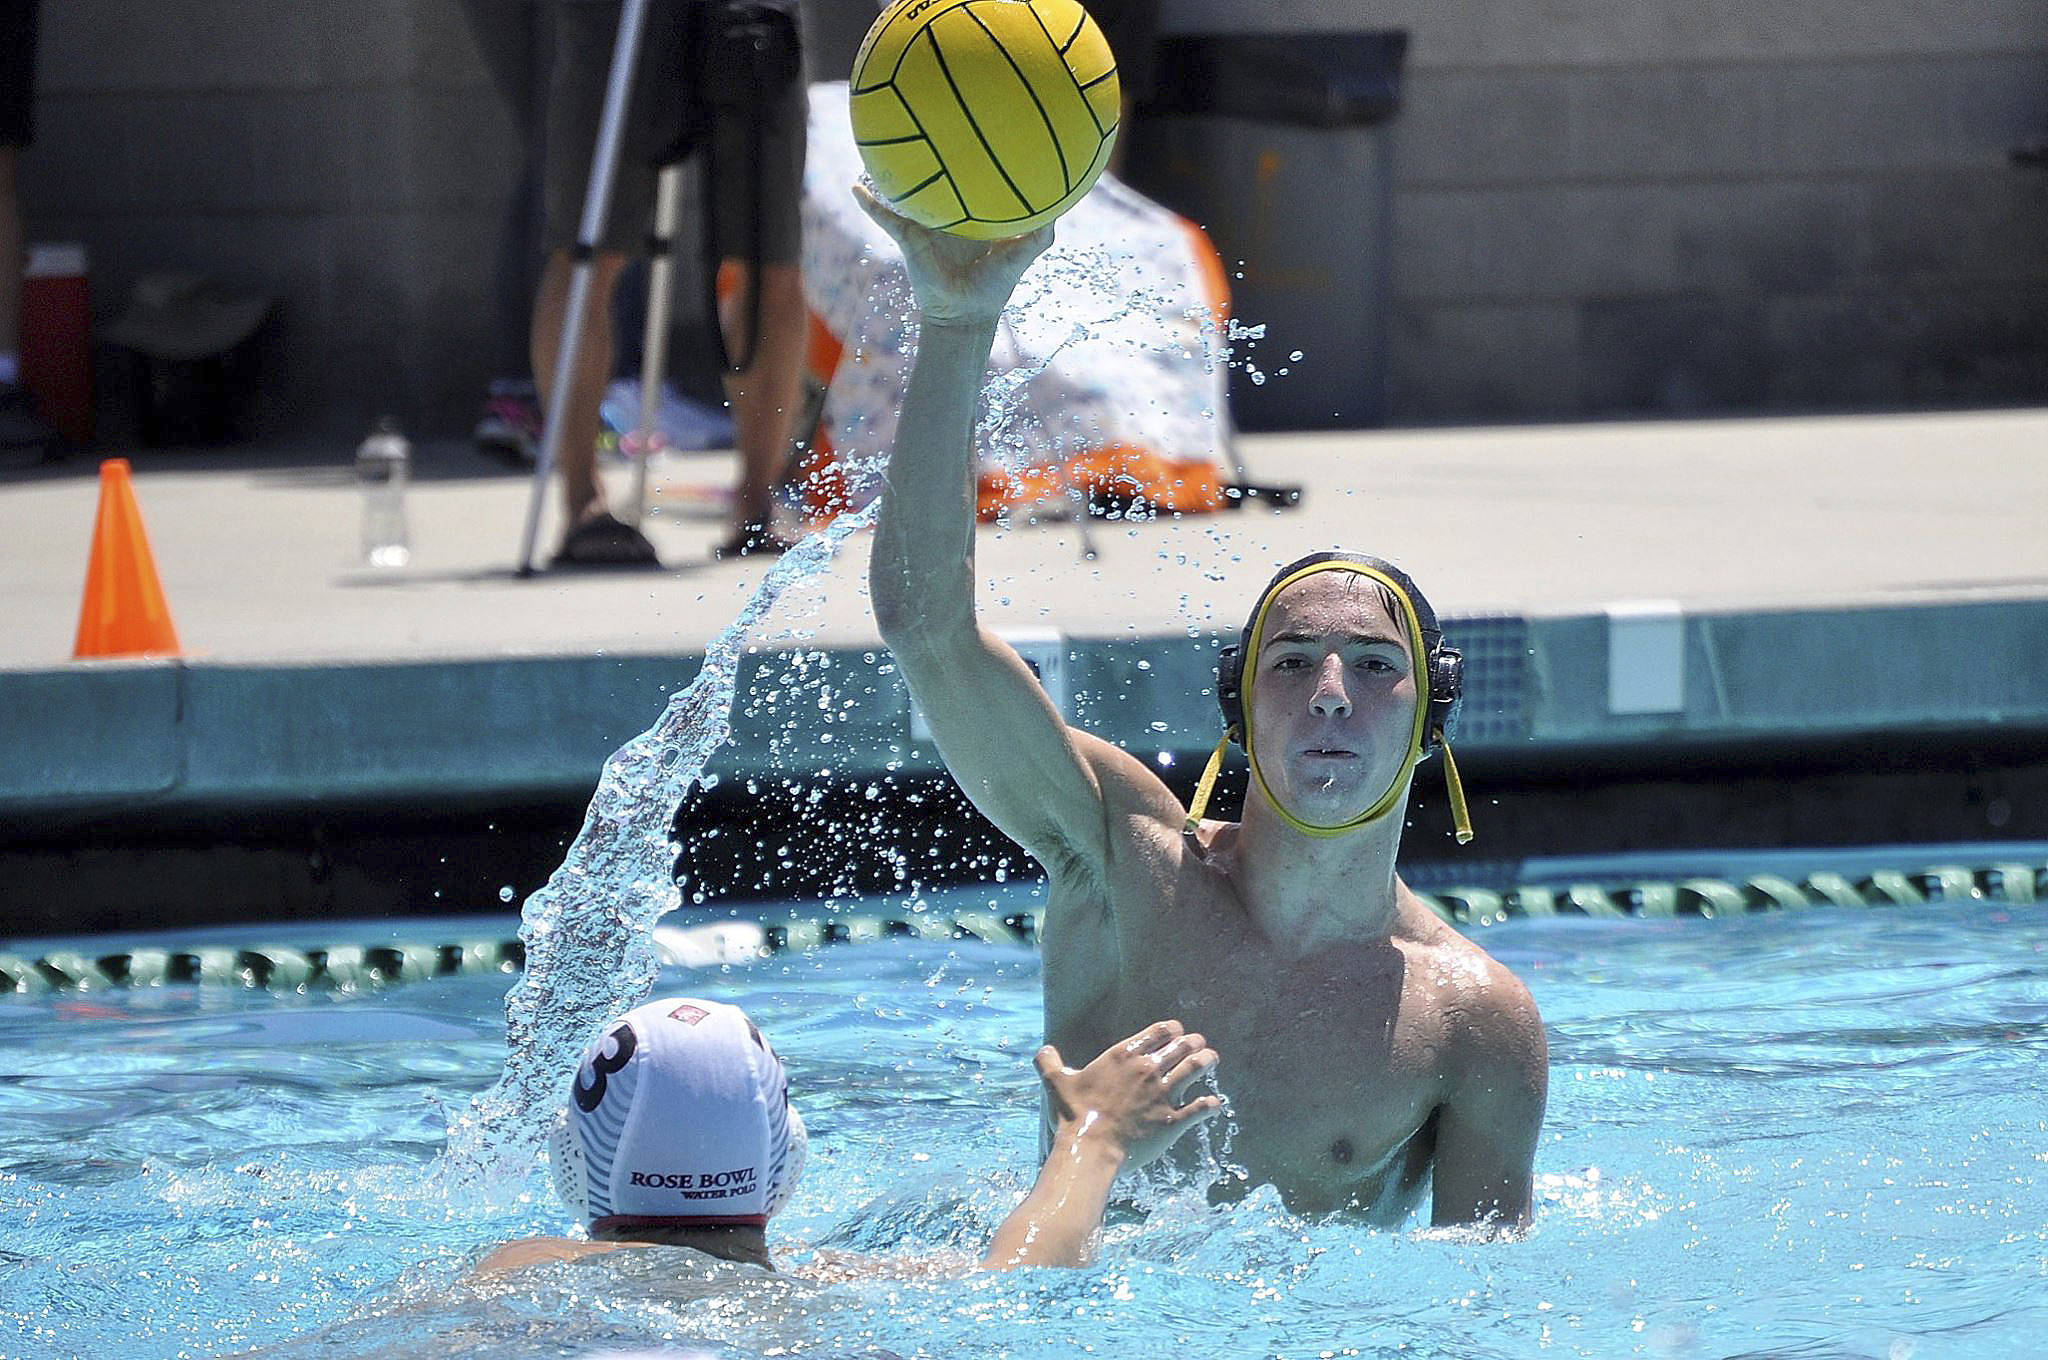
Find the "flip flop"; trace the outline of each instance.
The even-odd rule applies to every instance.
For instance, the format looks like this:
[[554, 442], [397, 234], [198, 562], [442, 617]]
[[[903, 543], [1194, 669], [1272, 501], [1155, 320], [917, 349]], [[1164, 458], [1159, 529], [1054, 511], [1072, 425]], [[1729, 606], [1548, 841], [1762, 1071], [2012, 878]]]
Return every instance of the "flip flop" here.
[[660, 566], [659, 557], [651, 542], [637, 529], [625, 524], [609, 514], [602, 514], [579, 524], [566, 535], [560, 548], [552, 560], [552, 565], [604, 567], [627, 566]]

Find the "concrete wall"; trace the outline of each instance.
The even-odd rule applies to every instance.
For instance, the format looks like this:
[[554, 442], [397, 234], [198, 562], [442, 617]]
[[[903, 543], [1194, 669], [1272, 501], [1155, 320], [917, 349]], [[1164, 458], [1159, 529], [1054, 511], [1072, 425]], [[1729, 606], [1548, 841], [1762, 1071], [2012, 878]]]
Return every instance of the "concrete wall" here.
[[273, 329], [263, 337], [263, 428], [354, 433], [375, 412], [394, 411], [418, 428], [456, 428], [473, 417], [488, 375], [523, 371], [530, 252], [525, 122], [531, 103], [533, 9], [518, 0], [63, 0], [42, 5], [36, 144], [23, 159], [23, 199], [32, 240], [80, 239], [92, 248], [94, 311], [102, 324], [119, 312], [137, 275], [159, 269], [196, 269], [279, 298]]
[[2048, 400], [2048, 173], [2011, 164], [2013, 146], [2048, 139], [2048, 7], [2039, 0], [1703, 0], [1556, 0], [1552, 3], [1416, 0], [1164, 0], [1168, 30], [1231, 32], [1367, 27], [1410, 31], [1406, 105], [1398, 127], [1392, 416], [1399, 422], [1777, 409], [1862, 408]]
[[[1396, 164], [1391, 417], [1401, 423], [1646, 413], [1947, 405], [2048, 399], [2048, 172], [2013, 167], [2010, 148], [2048, 137], [2048, 5], [2041, 0], [1713, 0], [1691, 5], [1621, 0], [1425, 3], [1421, 0], [1163, 0], [1169, 31], [1403, 28], [1413, 35]], [[38, 143], [23, 165], [32, 238], [85, 240], [94, 249], [96, 309], [110, 316], [143, 270], [192, 266], [277, 293], [283, 305], [266, 354], [269, 427], [352, 430], [374, 412], [393, 409], [430, 433], [466, 428], [488, 375], [521, 372], [534, 245], [527, 128], [539, 42], [531, 0], [69, 0], [43, 4]], [[864, 26], [866, 0], [809, 3], [814, 75], [836, 74]]]

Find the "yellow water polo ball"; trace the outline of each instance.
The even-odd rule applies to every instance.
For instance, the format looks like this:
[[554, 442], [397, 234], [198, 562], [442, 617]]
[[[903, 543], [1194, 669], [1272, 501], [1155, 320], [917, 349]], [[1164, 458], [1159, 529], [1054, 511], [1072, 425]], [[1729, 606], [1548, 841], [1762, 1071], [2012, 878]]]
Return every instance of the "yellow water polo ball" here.
[[1104, 35], [1077, 0], [897, 0], [880, 14], [857, 53], [850, 84], [852, 130], [877, 193], [911, 220], [964, 237], [994, 239], [1020, 235], [1056, 218], [1088, 192], [1107, 163], [1117, 130], [1120, 96], [1115, 60]]

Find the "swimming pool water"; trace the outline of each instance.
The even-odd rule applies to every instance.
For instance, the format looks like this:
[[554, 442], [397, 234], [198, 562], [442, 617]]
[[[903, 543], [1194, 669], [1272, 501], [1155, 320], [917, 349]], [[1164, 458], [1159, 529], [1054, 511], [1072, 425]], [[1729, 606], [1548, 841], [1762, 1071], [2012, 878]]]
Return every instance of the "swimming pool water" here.
[[[655, 1344], [694, 1345], [721, 1356], [1151, 1356], [1182, 1348], [1213, 1356], [2017, 1357], [2039, 1353], [2048, 1327], [2048, 911], [1959, 903], [1907, 910], [1823, 911], [1722, 920], [1520, 921], [1482, 931], [1481, 941], [1527, 980], [1549, 1023], [1553, 1068], [1533, 1237], [1510, 1245], [1293, 1217], [1268, 1192], [1212, 1209], [1193, 1191], [1156, 1196], [1148, 1216], [1112, 1225], [1090, 1270], [818, 1284], [668, 1250], [617, 1254], [467, 1284], [466, 1269], [490, 1243], [569, 1227], [538, 1166], [519, 1201], [497, 1207], [451, 1201], [428, 1187], [448, 1111], [496, 1078], [503, 1063], [502, 976], [461, 977], [379, 992], [286, 995], [181, 987], [15, 998], [0, 1005], [0, 1355], [556, 1356]], [[1025, 949], [905, 940], [789, 956], [707, 975], [668, 970], [659, 985], [743, 1004], [778, 1044], [814, 1141], [805, 1184], [775, 1233], [800, 1262], [812, 1248], [915, 1255], [976, 1251], [1028, 1182], [1037, 1130], [1029, 1057], [1039, 1037], [1038, 957]]]

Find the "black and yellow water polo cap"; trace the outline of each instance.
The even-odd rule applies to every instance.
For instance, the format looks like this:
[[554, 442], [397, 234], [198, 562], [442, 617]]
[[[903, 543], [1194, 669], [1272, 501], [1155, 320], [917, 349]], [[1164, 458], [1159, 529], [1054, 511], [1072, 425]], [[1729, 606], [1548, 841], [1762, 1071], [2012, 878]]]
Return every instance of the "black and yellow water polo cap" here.
[[[1227, 728], [1212, 754], [1192, 800], [1185, 830], [1192, 834], [1202, 818], [1228, 746], [1234, 742], [1246, 750], [1254, 780], [1279, 815], [1300, 833], [1321, 837], [1340, 835], [1377, 820], [1392, 810], [1411, 770], [1430, 753], [1440, 749], [1444, 756], [1447, 788], [1459, 843], [1468, 843], [1473, 837], [1466, 800], [1447, 738], [1463, 693], [1463, 656], [1444, 644], [1440, 625], [1427, 599], [1404, 572], [1384, 560], [1361, 554], [1319, 551], [1283, 567], [1261, 592], [1236, 644], [1223, 647], [1218, 658], [1217, 696]], [[1276, 799], [1263, 777], [1249, 731], [1248, 687], [1263, 640], [1266, 616], [1279, 593], [1301, 579], [1326, 571], [1350, 572], [1373, 580], [1396, 603], [1412, 657], [1418, 660], [1428, 679], [1427, 701], [1417, 704], [1407, 757], [1380, 798], [1359, 816], [1335, 825], [1318, 825], [1298, 818]]]

